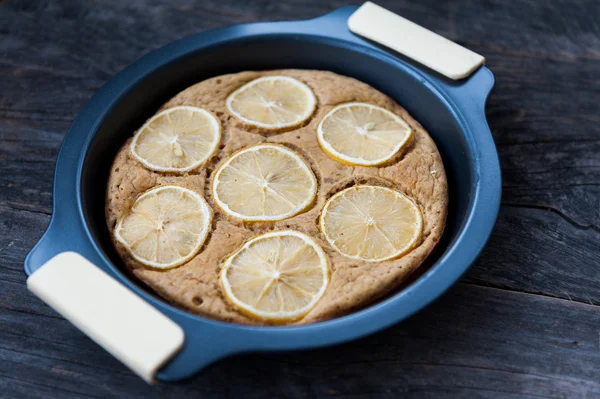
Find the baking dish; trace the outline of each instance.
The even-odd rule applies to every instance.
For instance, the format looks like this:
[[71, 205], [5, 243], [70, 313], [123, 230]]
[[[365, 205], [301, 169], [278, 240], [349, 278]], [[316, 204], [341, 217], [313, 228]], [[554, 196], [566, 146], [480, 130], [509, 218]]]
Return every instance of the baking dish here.
[[[304, 349], [336, 344], [364, 336], [403, 320], [429, 304], [451, 286], [475, 260], [491, 233], [500, 205], [501, 179], [497, 152], [485, 116], [485, 103], [494, 83], [493, 74], [483, 65], [466, 78], [452, 80], [408, 58], [355, 35], [348, 29], [348, 20], [358, 7], [344, 7], [319, 18], [303, 21], [246, 24], [200, 33], [165, 46], [143, 57], [110, 80], [79, 113], [66, 135], [58, 156], [55, 173], [53, 215], [47, 231], [25, 259], [25, 269], [33, 291], [145, 379], [177, 380], [192, 375], [208, 364], [222, 357], [242, 352]], [[390, 96], [408, 110], [428, 131], [437, 144], [445, 165], [450, 189], [448, 222], [443, 238], [420, 274], [401, 290], [367, 308], [337, 319], [303, 326], [279, 327], [244, 326], [206, 319], [171, 306], [127, 275], [112, 245], [104, 217], [106, 184], [111, 163], [122, 143], [166, 100], [188, 86], [212, 76], [242, 71], [281, 68], [322, 69], [357, 78]], [[116, 321], [140, 320], [138, 324], [146, 323], [144, 312], [153, 320], [166, 315], [165, 340], [173, 339], [172, 345], [154, 357], [152, 343], [133, 348], [136, 338], [115, 338], [129, 331]], [[96, 289], [95, 297], [122, 298], [126, 306], [131, 297], [141, 298], [130, 309], [118, 302], [92, 312], [90, 295]], [[74, 263], [50, 275], [42, 276], [51, 263]], [[119, 286], [109, 293], [103, 288], [106, 275]], [[81, 300], [68, 293], [72, 286], [83, 287]], [[159, 343], [162, 330], [150, 323], [144, 331], [153, 331]], [[84, 274], [83, 258], [96, 266], [91, 274]], [[34, 289], [42, 279], [49, 293]], [[78, 253], [84, 258], [60, 257], [66, 253]], [[62, 302], [55, 298], [65, 292]]]

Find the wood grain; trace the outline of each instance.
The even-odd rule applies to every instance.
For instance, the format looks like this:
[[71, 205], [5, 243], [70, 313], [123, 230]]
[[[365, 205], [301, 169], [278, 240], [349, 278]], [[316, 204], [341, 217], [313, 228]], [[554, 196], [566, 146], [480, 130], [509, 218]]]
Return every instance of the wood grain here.
[[[598, 325], [600, 317], [597, 307], [564, 300], [514, 293], [462, 283], [441, 298], [438, 302], [407, 322], [362, 340], [326, 349], [306, 352], [239, 356], [221, 361], [205, 370], [192, 380], [177, 384], [160, 384], [151, 388], [59, 317], [25, 313], [2, 319], [6, 329], [0, 330], [0, 387], [14, 397], [28, 396], [33, 392], [44, 397], [43, 387], [52, 387], [52, 395], [101, 397], [114, 396], [141, 397], [193, 395], [210, 398], [243, 397], [249, 398], [276, 397], [420, 397], [424, 396], [523, 397], [557, 397], [568, 398], [600, 395], [600, 353], [598, 349]], [[1, 376], [32, 376], [31, 383], [12, 384]], [[13, 287], [24, 297], [29, 295], [21, 286]]]
[[245, 355], [219, 362], [188, 382], [149, 387], [27, 291], [22, 266], [24, 257], [44, 231], [51, 215], [53, 167], [62, 138], [79, 109], [109, 78], [142, 55], [166, 43], [203, 30], [244, 22], [312, 18], [344, 5], [345, 1], [292, 0], [284, 2], [264, 0], [254, 2], [173, 0], [117, 1], [92, 1], [0, 0], [0, 397], [6, 397], [264, 397], [359, 397], [542, 397], [559, 398], [600, 397], [600, 281], [597, 276], [600, 261], [600, 9], [596, 0], [519, 1], [378, 1], [378, 3], [485, 56], [496, 77], [496, 87], [487, 104], [488, 120], [499, 150], [503, 172], [503, 204], [497, 226], [484, 253], [460, 284], [428, 309], [404, 323], [370, 337], [337, 347], [300, 353]]
[[508, 206], [504, 205], [501, 210], [498, 221], [491, 238], [482, 255], [465, 277], [466, 281], [477, 284], [557, 297], [594, 305], [600, 305], [600, 282], [597, 271], [600, 264], [600, 231], [575, 225], [552, 210]]

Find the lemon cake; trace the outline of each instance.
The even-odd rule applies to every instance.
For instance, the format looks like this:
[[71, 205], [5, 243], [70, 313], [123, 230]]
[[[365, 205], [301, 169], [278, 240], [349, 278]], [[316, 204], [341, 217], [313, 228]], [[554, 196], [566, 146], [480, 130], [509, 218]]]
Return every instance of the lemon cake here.
[[441, 158], [435, 144], [423, 127], [392, 99], [359, 80], [324, 71], [291, 69], [256, 72], [244, 72], [214, 77], [187, 88], [168, 101], [123, 144], [112, 165], [107, 188], [106, 221], [116, 249], [128, 271], [169, 302], [191, 312], [221, 321], [263, 325], [301, 324], [327, 320], [364, 308], [398, 288], [425, 260], [441, 238], [445, 226], [448, 201], [447, 182]]

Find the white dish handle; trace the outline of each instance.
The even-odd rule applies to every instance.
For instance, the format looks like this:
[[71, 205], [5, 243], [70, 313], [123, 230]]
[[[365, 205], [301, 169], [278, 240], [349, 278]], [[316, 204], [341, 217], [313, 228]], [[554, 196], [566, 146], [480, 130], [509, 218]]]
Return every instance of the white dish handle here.
[[386, 9], [368, 1], [348, 18], [348, 27], [354, 33], [367, 38], [392, 49], [424, 65], [453, 80], [458, 80], [467, 77], [486, 61], [484, 57], [418, 25]]
[[55, 256], [32, 274], [27, 281], [28, 289], [68, 320], [94, 341], [105, 349], [147, 382], [151, 384], [158, 369], [182, 347], [184, 340], [184, 333], [181, 327], [76, 252], [64, 252]]

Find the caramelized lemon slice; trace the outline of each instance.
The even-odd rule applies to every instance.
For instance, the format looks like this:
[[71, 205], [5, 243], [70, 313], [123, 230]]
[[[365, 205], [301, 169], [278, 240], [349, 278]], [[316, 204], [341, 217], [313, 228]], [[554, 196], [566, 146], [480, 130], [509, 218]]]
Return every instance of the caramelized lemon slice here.
[[252, 317], [270, 321], [284, 322], [298, 319], [307, 313], [323, 295], [329, 282], [329, 263], [326, 255], [320, 246], [310, 237], [297, 231], [279, 231], [261, 235], [252, 239], [224, 262], [220, 277], [226, 297], [236, 308]]
[[327, 201], [323, 209], [320, 219], [320, 228], [329, 244], [339, 252], [347, 257], [369, 261], [382, 261], [398, 257], [411, 250], [420, 237], [423, 223], [420, 209], [408, 198], [398, 191], [378, 186], [353, 186], [336, 194]]
[[318, 126], [317, 135], [320, 146], [330, 157], [340, 162], [352, 165], [372, 166], [379, 165], [388, 161], [402, 148], [412, 135], [412, 130], [405, 121], [393, 113], [380, 107], [364, 103], [347, 103], [336, 107], [327, 113]]
[[268, 129], [278, 129], [300, 125], [312, 115], [316, 106], [316, 98], [309, 87], [296, 79], [286, 76], [268, 76], [253, 80], [232, 93], [227, 100], [227, 107], [230, 113], [238, 119], [248, 124]]
[[313, 173], [300, 156], [293, 151], [283, 146], [272, 144], [260, 144], [237, 152], [223, 163], [216, 172], [213, 183], [213, 197], [218, 206], [226, 213], [234, 217], [247, 221], [271, 221], [282, 220], [293, 216], [305, 210], [314, 200], [317, 190], [317, 182]]
[[115, 237], [127, 249], [134, 259], [147, 266], [164, 269], [180, 265], [190, 260], [199, 251], [207, 236], [212, 222], [212, 212], [205, 200], [197, 193], [179, 186], [163, 186], [151, 189], [140, 196], [133, 205], [129, 213], [120, 219], [115, 230]]
[[221, 128], [220, 121], [212, 114], [204, 109], [188, 106], [179, 106], [162, 111], [148, 120], [137, 132], [130, 146], [133, 156], [149, 169], [156, 171], [181, 173], [189, 171], [199, 166], [208, 160], [215, 152], [218, 147], [221, 135]]

